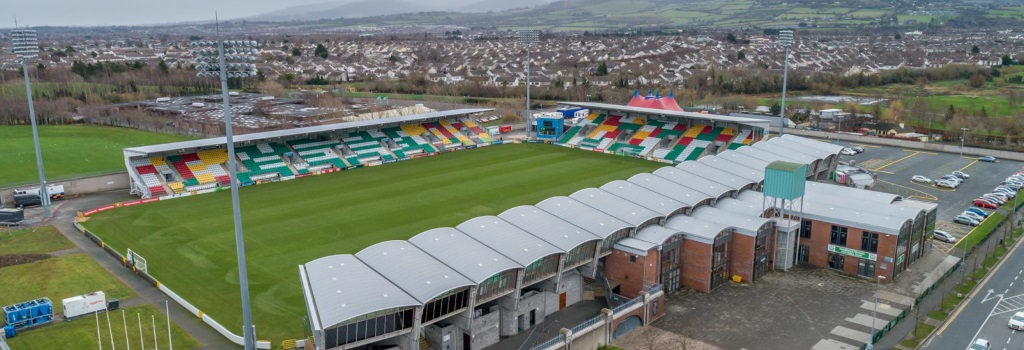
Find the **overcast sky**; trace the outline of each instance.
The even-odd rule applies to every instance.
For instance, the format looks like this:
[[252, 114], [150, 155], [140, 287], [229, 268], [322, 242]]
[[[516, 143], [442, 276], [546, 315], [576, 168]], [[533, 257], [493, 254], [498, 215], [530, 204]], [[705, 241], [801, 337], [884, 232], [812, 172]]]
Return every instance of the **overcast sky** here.
[[221, 18], [238, 18], [260, 14], [293, 6], [329, 2], [329, 0], [175, 0], [167, 1], [145, 0], [2, 0], [3, 13], [6, 18], [0, 19], [0, 28], [14, 27], [14, 11], [20, 25], [39, 26], [47, 25], [58, 26], [88, 26], [148, 24], [211, 20], [214, 18], [214, 11], [218, 11]]

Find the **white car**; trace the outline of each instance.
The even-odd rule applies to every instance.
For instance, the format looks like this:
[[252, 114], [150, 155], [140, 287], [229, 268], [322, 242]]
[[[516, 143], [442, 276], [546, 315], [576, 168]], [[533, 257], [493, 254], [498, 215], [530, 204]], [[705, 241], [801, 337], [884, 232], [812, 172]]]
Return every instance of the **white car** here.
[[969, 217], [979, 222], [984, 221], [985, 218], [980, 215], [973, 212], [968, 211], [964, 211], [959, 215]]
[[922, 183], [931, 184], [932, 180], [926, 177], [919, 175], [914, 175], [911, 179], [912, 182]]
[[1008, 323], [1009, 328], [1020, 331], [1024, 330], [1024, 311], [1020, 311], [1012, 315]]
[[941, 187], [953, 189], [957, 189], [958, 183], [951, 181], [941, 180], [937, 180], [939, 181], [935, 181], [934, 185], [937, 187]]
[[933, 230], [933, 238], [937, 240], [949, 243], [956, 243], [957, 239], [953, 236], [947, 232], [939, 230], [935, 230], [934, 232]]
[[841, 155], [856, 155], [857, 153], [856, 151], [850, 148], [843, 148], [840, 152]]
[[965, 173], [961, 171], [954, 171], [950, 173], [956, 176], [965, 180], [970, 178], [970, 175]]

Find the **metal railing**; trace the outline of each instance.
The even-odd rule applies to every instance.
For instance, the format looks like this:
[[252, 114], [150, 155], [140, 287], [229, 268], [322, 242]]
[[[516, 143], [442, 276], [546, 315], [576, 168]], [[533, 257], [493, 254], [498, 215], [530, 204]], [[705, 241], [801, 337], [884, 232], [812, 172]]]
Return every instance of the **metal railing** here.
[[571, 328], [572, 333], [575, 334], [587, 328], [597, 324], [603, 322], [604, 318], [604, 315], [599, 315], [587, 320], [586, 320], [579, 324]]
[[637, 297], [632, 299], [620, 305], [616, 306], [612, 309], [613, 313], [618, 313], [632, 306], [642, 303], [643, 296], [639, 296]]
[[564, 342], [564, 337], [560, 335], [552, 338], [529, 349], [531, 350], [546, 350]]

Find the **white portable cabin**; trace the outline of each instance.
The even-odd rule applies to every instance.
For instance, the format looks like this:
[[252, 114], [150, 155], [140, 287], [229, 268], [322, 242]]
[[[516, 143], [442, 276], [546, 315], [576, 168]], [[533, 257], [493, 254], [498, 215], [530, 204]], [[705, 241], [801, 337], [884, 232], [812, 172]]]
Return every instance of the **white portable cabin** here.
[[100, 291], [63, 299], [62, 302], [64, 313], [64, 317], [69, 319], [83, 315], [93, 313], [98, 311], [105, 310], [107, 306], [104, 292]]

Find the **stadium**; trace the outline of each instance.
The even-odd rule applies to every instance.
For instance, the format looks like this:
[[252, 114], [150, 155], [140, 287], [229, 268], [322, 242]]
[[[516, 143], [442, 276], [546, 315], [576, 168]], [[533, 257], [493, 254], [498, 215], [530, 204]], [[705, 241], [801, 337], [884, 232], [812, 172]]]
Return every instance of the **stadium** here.
[[[295, 338], [315, 349], [479, 349], [531, 328], [546, 316], [586, 299], [605, 298], [612, 310], [606, 323], [613, 338], [662, 316], [665, 294], [685, 287], [709, 293], [731, 280], [754, 283], [771, 270], [785, 270], [799, 262], [822, 266], [834, 260], [827, 231], [822, 245], [818, 227], [842, 225], [851, 231], [880, 233], [874, 255], [859, 261], [894, 277], [925, 252], [926, 231], [934, 227], [935, 206], [852, 188], [807, 181], [801, 213], [783, 213], [764, 189], [770, 174], [793, 174], [801, 180], [826, 180], [836, 171], [840, 146], [789, 135], [767, 139], [767, 121], [656, 108], [563, 101], [562, 105], [587, 111], [584, 118], [546, 142], [538, 129], [537, 138], [526, 143], [505, 141], [488, 133], [473, 117], [491, 109], [465, 109], [244, 135], [235, 138], [249, 263], [254, 315], [259, 337], [275, 344]], [[124, 149], [124, 159], [137, 199], [84, 212], [82, 227], [112, 250], [126, 253], [125, 260], [145, 261], [144, 275], [223, 333], [240, 333], [241, 318], [227, 194], [219, 190], [230, 183], [224, 137]], [[848, 258], [847, 272], [861, 275], [857, 259]]]

